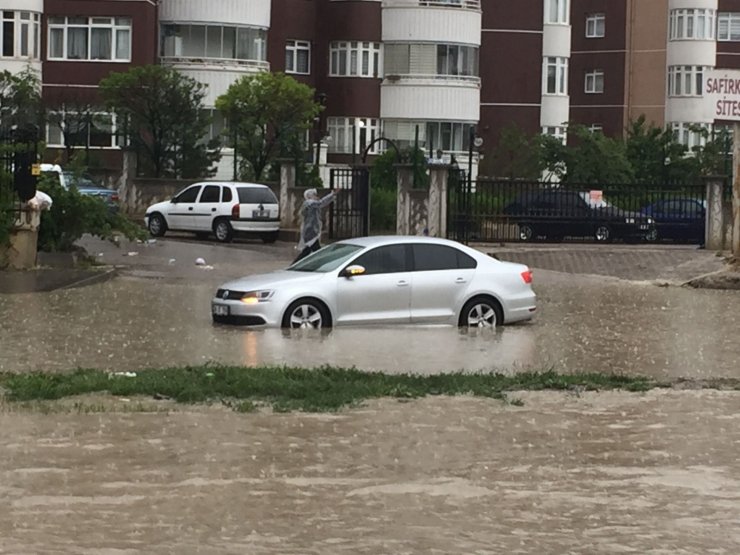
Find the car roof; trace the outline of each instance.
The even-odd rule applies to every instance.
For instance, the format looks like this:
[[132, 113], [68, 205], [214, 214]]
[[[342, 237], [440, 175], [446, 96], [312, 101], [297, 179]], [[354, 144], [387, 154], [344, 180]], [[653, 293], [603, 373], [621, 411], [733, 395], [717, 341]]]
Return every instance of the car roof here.
[[343, 243], [366, 247], [386, 245], [401, 243], [409, 243], [432, 244], [444, 245], [459, 248], [464, 247], [461, 244], [450, 240], [425, 236], [371, 236], [367, 237], [360, 237], [339, 241], [339, 243]]
[[234, 186], [250, 188], [270, 188], [267, 185], [247, 182], [223, 181], [203, 181], [201, 182], [194, 183], [191, 185], [211, 185]]

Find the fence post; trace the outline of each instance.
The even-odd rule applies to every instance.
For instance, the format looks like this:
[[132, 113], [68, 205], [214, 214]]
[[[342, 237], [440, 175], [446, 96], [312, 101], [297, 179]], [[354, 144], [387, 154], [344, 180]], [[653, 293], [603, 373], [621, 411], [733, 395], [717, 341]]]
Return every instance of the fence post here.
[[723, 194], [724, 192], [724, 177], [720, 176], [708, 176], [705, 178], [706, 192], [706, 199], [707, 205], [705, 219], [705, 248], [709, 250], [723, 250], [725, 231]]
[[286, 228], [292, 228], [294, 224], [293, 219], [294, 208], [291, 204], [292, 198], [288, 191], [296, 186], [296, 173], [294, 160], [280, 160], [280, 195], [279, 199], [280, 205], [280, 211], [281, 227]]
[[428, 231], [430, 236], [443, 238], [447, 236], [447, 211], [448, 189], [448, 179], [450, 166], [445, 164], [433, 164], [429, 166], [430, 174], [430, 183], [428, 205]]
[[400, 164], [395, 166], [397, 170], [397, 218], [396, 233], [399, 235], [411, 235], [411, 203], [410, 192], [413, 187], [413, 165], [409, 164]]

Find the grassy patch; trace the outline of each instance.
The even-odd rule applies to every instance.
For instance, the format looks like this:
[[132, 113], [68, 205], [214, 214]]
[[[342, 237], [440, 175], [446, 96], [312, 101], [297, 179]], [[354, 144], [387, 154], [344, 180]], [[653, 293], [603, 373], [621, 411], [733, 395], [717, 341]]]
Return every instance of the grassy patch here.
[[0, 374], [0, 386], [7, 401], [24, 402], [61, 399], [82, 394], [103, 393], [125, 397], [146, 396], [186, 403], [221, 402], [239, 412], [250, 412], [261, 406], [269, 406], [276, 411], [333, 411], [346, 406], [354, 406], [365, 400], [384, 397], [411, 399], [432, 395], [469, 395], [506, 400], [506, 392], [528, 390], [614, 390], [643, 391], [662, 386], [649, 378], [602, 374], [559, 374], [552, 371], [509, 375], [494, 373], [419, 375], [404, 374], [396, 375], [330, 367], [311, 369], [280, 367], [247, 368], [243, 367], [207, 365], [203, 366], [145, 370], [137, 373], [111, 373], [90, 369], [82, 369], [67, 373]]

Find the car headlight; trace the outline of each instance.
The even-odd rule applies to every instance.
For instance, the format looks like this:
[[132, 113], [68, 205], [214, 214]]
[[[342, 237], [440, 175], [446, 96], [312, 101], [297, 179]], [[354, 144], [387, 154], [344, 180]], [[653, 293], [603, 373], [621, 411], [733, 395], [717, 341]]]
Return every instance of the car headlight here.
[[274, 292], [273, 290], [260, 290], [254, 291], [245, 292], [240, 299], [242, 303], [249, 304], [255, 304], [269, 301], [272, 296], [273, 296]]
[[653, 224], [654, 222], [655, 221], [651, 218], [647, 218], [647, 223], [649, 224]]
[[635, 219], [633, 218], [626, 218], [625, 221], [626, 224], [633, 224], [635, 223]]

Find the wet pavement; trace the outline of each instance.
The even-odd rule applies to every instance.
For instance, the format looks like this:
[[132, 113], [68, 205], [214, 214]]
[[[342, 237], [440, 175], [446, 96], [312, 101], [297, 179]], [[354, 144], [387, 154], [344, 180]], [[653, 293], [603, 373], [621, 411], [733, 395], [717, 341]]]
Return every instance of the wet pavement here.
[[219, 407], [198, 407], [162, 413], [79, 413], [80, 409], [48, 415], [17, 409], [0, 412], [0, 503], [0, 552], [45, 554], [224, 553], [244, 554], [417, 554], [583, 553], [734, 554], [740, 551], [740, 424], [737, 393], [710, 391], [658, 391], [645, 394], [612, 393], [573, 395], [553, 393], [519, 394], [523, 407], [475, 398], [436, 398], [404, 403], [385, 399], [336, 414], [238, 414]]
[[[149, 399], [75, 398], [52, 404], [0, 405], [0, 553], [127, 555], [137, 553], [371, 554], [626, 553], [740, 553], [740, 391], [657, 390], [646, 393], [513, 393], [508, 397], [524, 406], [489, 399], [440, 397], [404, 402], [384, 399], [333, 414], [239, 414], [223, 406], [183, 406]], [[439, 372], [466, 369], [593, 371], [687, 378], [740, 377], [740, 293], [656, 286], [651, 279], [679, 281], [687, 274], [703, 272], [713, 260], [680, 250], [655, 257], [645, 250], [640, 258], [619, 250], [611, 263], [626, 274], [632, 263], [641, 282], [596, 275], [578, 254], [561, 256], [523, 251], [529, 262], [565, 271], [535, 270], [540, 310], [533, 323], [500, 328], [487, 334], [446, 327], [341, 328], [319, 334], [213, 326], [208, 306], [215, 287], [233, 277], [283, 267], [295, 255], [292, 245], [244, 243], [224, 247], [181, 240], [114, 248], [92, 241], [89, 251], [115, 269], [117, 278], [85, 287], [35, 293], [0, 294], [0, 371], [62, 371], [81, 366], [120, 370], [201, 363], [333, 365], [392, 371]], [[193, 264], [202, 255], [206, 266]]]

